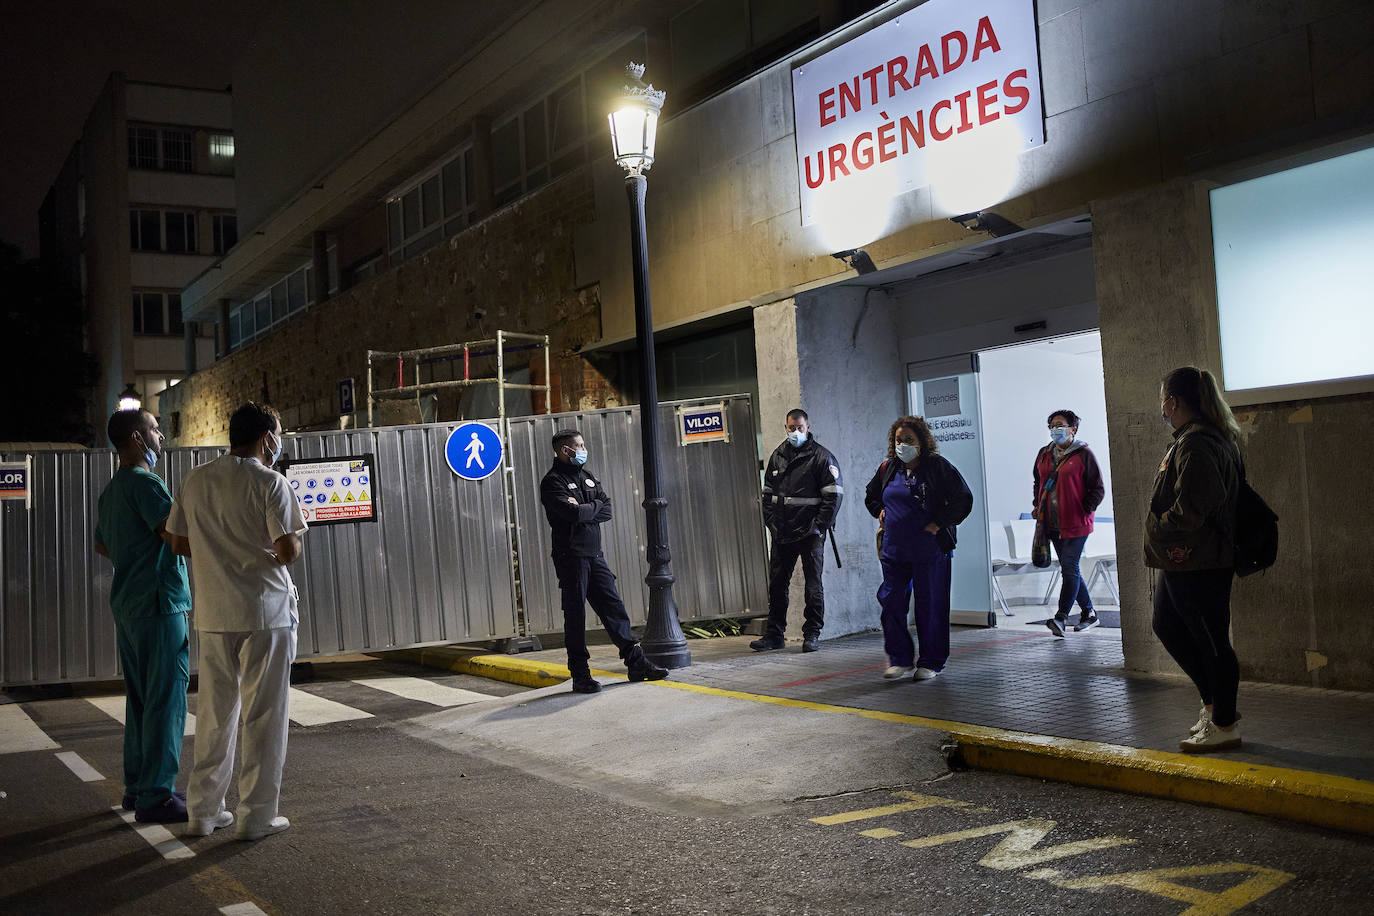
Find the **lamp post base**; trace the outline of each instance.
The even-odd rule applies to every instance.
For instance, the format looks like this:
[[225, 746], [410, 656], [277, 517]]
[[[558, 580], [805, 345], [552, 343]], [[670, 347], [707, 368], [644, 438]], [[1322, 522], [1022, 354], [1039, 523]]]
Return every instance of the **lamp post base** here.
[[641, 643], [646, 658], [659, 666], [670, 669], [689, 667], [692, 662], [686, 639], [679, 624], [677, 610], [672, 594], [672, 578], [668, 577], [665, 583], [650, 583], [648, 622]]

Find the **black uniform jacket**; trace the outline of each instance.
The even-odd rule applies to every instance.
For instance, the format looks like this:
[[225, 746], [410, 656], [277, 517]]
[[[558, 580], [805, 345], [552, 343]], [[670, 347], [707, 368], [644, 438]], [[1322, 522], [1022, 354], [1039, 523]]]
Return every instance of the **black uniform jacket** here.
[[602, 553], [600, 525], [612, 518], [611, 500], [600, 483], [585, 467], [556, 461], [541, 481], [541, 501], [552, 528], [552, 556], [556, 559], [567, 556], [582, 557], [597, 557]]
[[785, 440], [772, 454], [765, 470], [762, 494], [764, 520], [776, 542], [788, 543], [797, 541], [832, 528], [843, 496], [843, 489], [839, 467], [833, 455], [808, 434], [808, 439], [801, 447], [795, 447]]
[[[921, 456], [918, 466], [933, 494], [931, 509], [932, 521], [941, 528], [936, 537], [938, 545], [946, 552], [952, 552], [957, 544], [956, 526], [971, 513], [973, 497], [963, 477], [951, 463], [938, 454]], [[889, 458], [883, 463], [867, 485], [865, 495], [865, 506], [873, 517], [877, 518], [884, 507], [883, 492], [896, 474], [901, 464], [896, 458]]]

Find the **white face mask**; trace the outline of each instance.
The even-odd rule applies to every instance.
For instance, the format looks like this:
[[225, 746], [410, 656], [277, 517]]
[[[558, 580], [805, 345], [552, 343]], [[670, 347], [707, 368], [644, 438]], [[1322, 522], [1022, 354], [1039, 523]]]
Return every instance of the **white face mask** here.
[[274, 466], [280, 458], [284, 444], [282, 438], [278, 436], [273, 436], [277, 439], [277, 443], [273, 451], [270, 459], [267, 463], [269, 467]]
[[788, 432], [787, 440], [795, 447], [800, 447], [807, 441], [807, 433], [799, 430]]
[[911, 444], [899, 442], [895, 444], [895, 453], [897, 458], [904, 463], [909, 463], [917, 457], [918, 451], [917, 447]]

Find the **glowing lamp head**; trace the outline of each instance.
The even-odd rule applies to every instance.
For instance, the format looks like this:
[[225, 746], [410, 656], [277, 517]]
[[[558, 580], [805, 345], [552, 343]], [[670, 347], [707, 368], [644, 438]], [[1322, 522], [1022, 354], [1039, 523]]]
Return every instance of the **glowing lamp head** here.
[[658, 118], [667, 93], [643, 82], [644, 65], [632, 62], [626, 67], [627, 83], [615, 101], [613, 111], [608, 115], [614, 159], [632, 175], [640, 175], [653, 164]]
[[119, 397], [118, 404], [119, 411], [132, 410], [137, 410], [141, 408], [141, 399], [139, 394], [133, 383], [128, 383], [126, 387]]

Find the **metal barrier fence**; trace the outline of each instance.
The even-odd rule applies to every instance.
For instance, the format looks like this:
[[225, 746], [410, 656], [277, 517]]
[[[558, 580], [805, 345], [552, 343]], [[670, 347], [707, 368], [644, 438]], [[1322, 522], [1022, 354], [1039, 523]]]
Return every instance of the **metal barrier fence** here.
[[[760, 487], [752, 402], [747, 395], [710, 400], [723, 402], [731, 441], [678, 445], [675, 410], [681, 402], [660, 404], [659, 422], [664, 490], [668, 502], [668, 540], [675, 579], [673, 593], [682, 621], [766, 614], [767, 557], [760, 508]], [[603, 550], [634, 624], [644, 624], [648, 601], [645, 517], [642, 507], [643, 467], [638, 406], [511, 419], [509, 437], [515, 465], [516, 522], [525, 613], [531, 634], [562, 631], [559, 592], [550, 557], [550, 530], [539, 500], [539, 483], [554, 459], [550, 440], [557, 429], [574, 425], [582, 434], [589, 452], [588, 467], [611, 496], [614, 518], [603, 527]], [[600, 625], [589, 613], [589, 629]]]
[[[538, 499], [538, 484], [551, 462], [550, 438], [559, 426], [578, 424], [613, 500], [615, 516], [603, 530], [603, 546], [635, 624], [645, 622], [646, 596], [638, 407], [511, 419], [509, 471], [473, 483], [451, 473], [443, 457], [446, 438], [457, 423], [305, 433], [288, 437], [286, 446], [296, 460], [373, 453], [375, 523], [315, 526], [304, 539], [303, 562], [291, 570], [300, 591], [299, 658], [560, 632], [563, 621], [549, 553], [549, 528]], [[109, 449], [33, 453], [32, 510], [17, 501], [0, 503], [0, 686], [101, 680], [119, 677], [115, 632], [107, 601], [113, 569], [92, 547], [99, 495], [115, 472], [117, 456]], [[660, 427], [676, 599], [683, 620], [700, 620], [765, 612], [766, 553], [759, 511], [759, 487], [752, 407], [747, 395], [723, 399], [732, 441], [677, 445], [672, 403], [661, 405]], [[224, 448], [167, 449], [157, 469], [174, 495], [189, 470], [224, 453]], [[524, 620], [517, 613], [513, 557], [520, 548]], [[504, 485], [512, 485], [516, 517], [512, 525]]]

